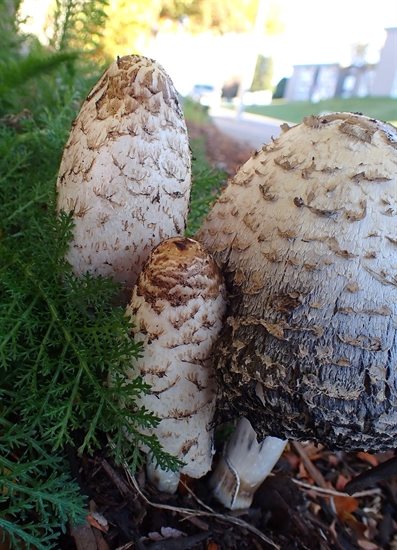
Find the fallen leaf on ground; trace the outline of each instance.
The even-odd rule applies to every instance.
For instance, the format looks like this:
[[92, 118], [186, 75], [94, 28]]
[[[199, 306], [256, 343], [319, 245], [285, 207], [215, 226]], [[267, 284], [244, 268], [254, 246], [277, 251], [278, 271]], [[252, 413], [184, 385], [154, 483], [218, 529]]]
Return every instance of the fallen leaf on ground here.
[[381, 550], [381, 548], [379, 546], [372, 542], [367, 540], [358, 540], [357, 542], [359, 547], [364, 550]]
[[103, 515], [97, 512], [92, 512], [87, 516], [87, 520], [90, 525], [101, 531], [106, 533], [108, 531], [109, 527], [107, 520]]
[[95, 537], [93, 531], [88, 523], [81, 525], [77, 526], [72, 529], [71, 534], [74, 540], [77, 550], [97, 550], [97, 545]]
[[342, 519], [345, 514], [350, 514], [358, 509], [359, 505], [359, 501], [356, 498], [348, 496], [334, 496], [333, 499], [335, 510], [338, 516]]
[[336, 490], [340, 491], [344, 491], [345, 485], [348, 483], [349, 479], [342, 474], [339, 474], [336, 481], [335, 486]]
[[363, 461], [368, 463], [372, 466], [374, 467], [378, 465], [379, 463], [377, 457], [372, 454], [365, 452], [358, 452], [357, 454], [357, 458]]

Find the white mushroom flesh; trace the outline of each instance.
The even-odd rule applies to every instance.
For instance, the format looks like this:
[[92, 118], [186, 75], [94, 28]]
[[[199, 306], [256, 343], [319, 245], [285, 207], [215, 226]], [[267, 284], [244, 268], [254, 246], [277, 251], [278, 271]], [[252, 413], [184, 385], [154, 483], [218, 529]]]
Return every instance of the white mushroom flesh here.
[[234, 432], [227, 442], [217, 465], [211, 476], [210, 483], [215, 497], [226, 507], [233, 510], [250, 508], [255, 492], [270, 473], [279, 459], [288, 441], [270, 436], [266, 437], [262, 442], [258, 443], [256, 434], [249, 421], [245, 418], [241, 418], [238, 422]]

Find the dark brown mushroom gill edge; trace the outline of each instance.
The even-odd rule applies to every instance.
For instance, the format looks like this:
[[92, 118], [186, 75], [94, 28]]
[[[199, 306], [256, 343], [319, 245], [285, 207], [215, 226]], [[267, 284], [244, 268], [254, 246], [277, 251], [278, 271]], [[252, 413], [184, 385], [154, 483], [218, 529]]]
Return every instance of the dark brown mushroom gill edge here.
[[309, 116], [299, 125], [282, 127], [283, 133], [252, 156], [229, 182], [203, 224], [197, 236], [220, 266], [225, 277], [230, 301], [227, 319], [214, 353], [220, 388], [218, 404], [219, 418], [223, 420], [244, 415], [250, 420], [260, 439], [267, 435], [290, 439], [311, 439], [334, 449], [379, 451], [394, 448], [397, 441], [397, 160], [397, 132], [395, 127], [356, 113], [334, 113], [324, 116]]

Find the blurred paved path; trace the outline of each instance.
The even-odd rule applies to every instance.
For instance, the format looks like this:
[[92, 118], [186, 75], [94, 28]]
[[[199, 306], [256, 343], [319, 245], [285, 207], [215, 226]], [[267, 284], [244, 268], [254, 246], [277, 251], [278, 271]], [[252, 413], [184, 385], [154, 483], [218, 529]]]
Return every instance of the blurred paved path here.
[[259, 149], [264, 143], [268, 143], [272, 137], [277, 137], [281, 131], [279, 126], [284, 122], [280, 120], [244, 112], [237, 119], [236, 110], [218, 107], [210, 109], [210, 115], [213, 121], [220, 131], [229, 136], [235, 139], [246, 143], [254, 149]]

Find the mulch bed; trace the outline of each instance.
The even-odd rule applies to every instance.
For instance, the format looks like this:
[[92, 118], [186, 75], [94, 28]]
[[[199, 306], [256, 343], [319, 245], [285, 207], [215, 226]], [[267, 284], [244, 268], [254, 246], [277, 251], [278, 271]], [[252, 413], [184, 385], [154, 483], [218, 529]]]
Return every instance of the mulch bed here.
[[[133, 479], [126, 468], [117, 467], [105, 456], [84, 457], [78, 461], [77, 475], [83, 491], [88, 497], [87, 523], [63, 537], [59, 548], [66, 550], [125, 550], [129, 549], [148, 550], [204, 550], [301, 549], [341, 550], [350, 549], [376, 550], [397, 548], [396, 518], [397, 514], [397, 479], [393, 476], [374, 482], [374, 472], [389, 459], [396, 465], [393, 453], [380, 454], [331, 452], [320, 446], [291, 442], [271, 475], [258, 490], [251, 509], [240, 512], [230, 512], [214, 500], [209, 490], [207, 478], [196, 480], [182, 479], [176, 495], [161, 494], [147, 482], [143, 469]], [[349, 496], [345, 491], [346, 484], [359, 473], [366, 473], [367, 479], [363, 481], [364, 488]]]
[[248, 160], [254, 150], [248, 144], [242, 143], [231, 138], [220, 132], [216, 126], [212, 124], [199, 124], [187, 121], [187, 123], [190, 139], [203, 138], [206, 145], [206, 155], [209, 162], [213, 167], [225, 171], [230, 176], [234, 175], [240, 166]]
[[[60, 542], [60, 550], [188, 550], [250, 550], [279, 548], [283, 550], [295, 549], [340, 550], [360, 549], [369, 550], [397, 549], [397, 462], [393, 452], [378, 454], [333, 452], [309, 442], [300, 443], [290, 442], [272, 474], [257, 491], [253, 504], [249, 510], [237, 513], [228, 511], [212, 498], [208, 485], [208, 479], [193, 480], [185, 479], [180, 484], [177, 494], [171, 495], [160, 493], [147, 482], [142, 470], [133, 479], [125, 468], [116, 467], [106, 456], [73, 458], [74, 470], [82, 488], [89, 500], [86, 524], [63, 536]], [[188, 125], [191, 137], [205, 137], [208, 159], [216, 167], [225, 170], [230, 176], [249, 158], [252, 149], [223, 135], [212, 125]], [[351, 486], [350, 495], [345, 490], [349, 481], [361, 474], [364, 479]]]

